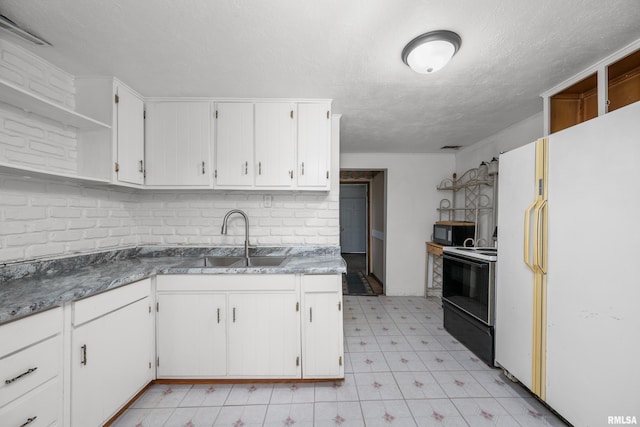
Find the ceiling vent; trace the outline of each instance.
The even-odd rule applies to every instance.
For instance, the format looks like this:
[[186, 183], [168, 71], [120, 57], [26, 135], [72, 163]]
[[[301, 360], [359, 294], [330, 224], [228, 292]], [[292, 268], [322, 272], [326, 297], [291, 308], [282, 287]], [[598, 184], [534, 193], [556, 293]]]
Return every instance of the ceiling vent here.
[[442, 150], [458, 150], [463, 147], [459, 145], [446, 145], [439, 148]]
[[48, 42], [33, 34], [28, 31], [21, 28], [15, 23], [10, 19], [4, 16], [5, 15], [0, 15], [0, 29], [6, 30], [23, 39], [37, 45], [44, 46], [53, 46]]

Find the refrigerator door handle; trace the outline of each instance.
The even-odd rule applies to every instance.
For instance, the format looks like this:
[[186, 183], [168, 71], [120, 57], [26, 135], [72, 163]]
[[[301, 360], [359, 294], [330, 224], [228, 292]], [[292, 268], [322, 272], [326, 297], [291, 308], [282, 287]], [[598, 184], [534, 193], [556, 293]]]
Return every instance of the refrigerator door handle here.
[[523, 249], [524, 262], [531, 271], [535, 273], [536, 270], [534, 264], [535, 262], [531, 263], [531, 255], [530, 251], [531, 241], [531, 216], [533, 209], [538, 205], [538, 200], [536, 200], [525, 210], [524, 227], [524, 251]]
[[534, 263], [538, 270], [544, 274], [547, 272], [547, 254], [546, 250], [547, 232], [547, 208], [548, 204], [546, 199], [539, 203], [535, 213], [536, 217], [535, 234], [536, 241], [534, 249]]

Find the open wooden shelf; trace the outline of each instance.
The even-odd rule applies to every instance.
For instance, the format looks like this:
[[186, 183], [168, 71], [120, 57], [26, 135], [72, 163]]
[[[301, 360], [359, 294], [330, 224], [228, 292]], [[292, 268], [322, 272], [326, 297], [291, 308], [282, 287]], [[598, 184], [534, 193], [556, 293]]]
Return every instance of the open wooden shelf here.
[[640, 101], [640, 49], [612, 64], [608, 68], [608, 101], [609, 99], [608, 111], [610, 112], [635, 102]]
[[595, 73], [550, 97], [550, 133], [554, 133], [594, 118], [598, 116], [597, 77], [597, 73]]

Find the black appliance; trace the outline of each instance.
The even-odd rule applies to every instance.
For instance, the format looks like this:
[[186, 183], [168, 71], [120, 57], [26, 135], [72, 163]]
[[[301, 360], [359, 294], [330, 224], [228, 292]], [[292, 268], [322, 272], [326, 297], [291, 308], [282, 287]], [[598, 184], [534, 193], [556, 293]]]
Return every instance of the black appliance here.
[[490, 366], [494, 366], [494, 337], [495, 267], [497, 259], [497, 248], [487, 248], [444, 247], [443, 252], [443, 292], [444, 326], [446, 330]]
[[473, 222], [459, 221], [437, 221], [433, 227], [433, 236], [432, 241], [445, 246], [464, 246], [466, 240], [475, 238], [475, 225]]

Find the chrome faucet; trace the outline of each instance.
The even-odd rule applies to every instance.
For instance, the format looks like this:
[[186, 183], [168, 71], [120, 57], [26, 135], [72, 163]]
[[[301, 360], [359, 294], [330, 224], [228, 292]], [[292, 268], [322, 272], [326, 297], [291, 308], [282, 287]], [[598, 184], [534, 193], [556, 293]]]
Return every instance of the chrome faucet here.
[[244, 255], [247, 260], [249, 259], [249, 221], [248, 217], [244, 211], [237, 209], [232, 209], [225, 214], [223, 221], [221, 230], [221, 234], [226, 235], [227, 233], [227, 226], [228, 218], [232, 215], [237, 213], [243, 216], [245, 223], [245, 232], [244, 251]]

